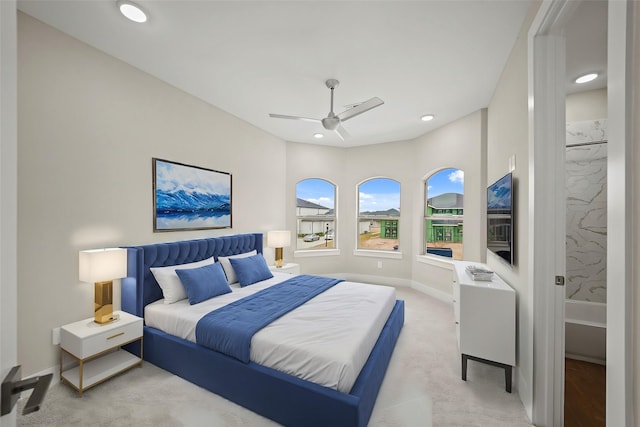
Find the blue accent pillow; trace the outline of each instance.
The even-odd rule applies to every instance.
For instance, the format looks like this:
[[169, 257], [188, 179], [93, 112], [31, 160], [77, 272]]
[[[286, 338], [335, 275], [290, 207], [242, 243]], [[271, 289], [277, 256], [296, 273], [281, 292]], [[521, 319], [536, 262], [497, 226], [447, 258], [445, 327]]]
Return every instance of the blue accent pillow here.
[[239, 282], [242, 287], [247, 286], [266, 279], [272, 278], [273, 276], [262, 254], [259, 254], [244, 258], [230, 258], [229, 260], [238, 278]]
[[193, 269], [176, 269], [175, 271], [185, 289], [190, 304], [193, 305], [211, 298], [231, 292], [231, 289], [228, 283], [222, 267], [220, 263], [216, 263]]

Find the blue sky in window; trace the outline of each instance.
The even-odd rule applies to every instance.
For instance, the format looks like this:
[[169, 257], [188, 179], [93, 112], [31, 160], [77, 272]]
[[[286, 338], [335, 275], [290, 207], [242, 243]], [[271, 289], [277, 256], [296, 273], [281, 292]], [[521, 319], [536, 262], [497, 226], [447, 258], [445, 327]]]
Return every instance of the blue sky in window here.
[[297, 198], [303, 199], [320, 205], [332, 209], [334, 208], [335, 188], [331, 183], [321, 179], [311, 178], [313, 179], [307, 179], [300, 182], [296, 185]]
[[359, 186], [359, 212], [376, 211], [384, 211], [390, 209], [396, 209], [400, 210], [400, 183], [391, 179], [381, 178], [377, 178], [365, 182]]
[[445, 169], [431, 176], [427, 182], [427, 187], [428, 199], [445, 193], [453, 193], [464, 194], [464, 171], [457, 169]]

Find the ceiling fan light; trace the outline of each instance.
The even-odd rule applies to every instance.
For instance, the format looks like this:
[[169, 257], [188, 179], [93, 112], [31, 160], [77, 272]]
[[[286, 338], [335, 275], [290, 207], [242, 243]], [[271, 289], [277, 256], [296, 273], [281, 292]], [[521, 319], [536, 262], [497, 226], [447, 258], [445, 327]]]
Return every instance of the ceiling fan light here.
[[322, 124], [325, 129], [330, 130], [335, 130], [338, 126], [340, 123], [340, 119], [334, 116], [332, 116], [322, 119]]
[[145, 12], [139, 6], [134, 3], [127, 1], [118, 1], [118, 7], [121, 13], [128, 19], [134, 22], [139, 23], [143, 23], [147, 21], [147, 16]]
[[421, 118], [422, 121], [427, 122], [433, 120], [435, 117], [435, 115], [431, 114], [425, 114], [427, 115], [423, 115]]
[[594, 80], [598, 77], [598, 73], [590, 73], [579, 77], [575, 79], [575, 83], [580, 84], [586, 83]]
[[324, 138], [324, 135], [321, 133], [317, 133], [313, 134], [313, 136], [315, 139], [320, 139]]

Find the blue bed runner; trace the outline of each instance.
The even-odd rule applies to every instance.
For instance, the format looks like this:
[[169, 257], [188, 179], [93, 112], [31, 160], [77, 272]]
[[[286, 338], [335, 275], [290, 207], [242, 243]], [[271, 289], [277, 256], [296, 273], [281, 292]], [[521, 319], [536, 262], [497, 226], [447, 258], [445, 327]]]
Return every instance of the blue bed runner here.
[[249, 363], [251, 339], [253, 335], [272, 322], [343, 280], [338, 279], [306, 275], [299, 275], [290, 279], [208, 313], [197, 322], [196, 329], [196, 343], [233, 357], [245, 363]]

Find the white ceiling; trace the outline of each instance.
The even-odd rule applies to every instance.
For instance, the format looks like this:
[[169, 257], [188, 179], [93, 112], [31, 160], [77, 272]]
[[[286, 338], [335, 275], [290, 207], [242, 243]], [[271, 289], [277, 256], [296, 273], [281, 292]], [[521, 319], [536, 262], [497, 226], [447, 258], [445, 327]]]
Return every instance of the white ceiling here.
[[[567, 24], [565, 32], [566, 39], [567, 73], [567, 92], [571, 93], [586, 90], [606, 87], [607, 77], [607, 11], [608, 5], [607, 1], [597, 1], [591, 0], [580, 2], [577, 6]], [[579, 85], [573, 82], [578, 76], [594, 72], [599, 73], [599, 79], [587, 84]]]
[[[119, 14], [115, 0], [62, 1], [58, 0], [18, 0], [19, 9], [30, 15], [240, 118], [284, 140], [338, 146], [353, 146], [412, 139], [488, 105], [531, 2], [527, 0], [331, 1], [241, 1], [141, 0], [136, 2], [148, 13], [149, 21], [143, 25], [130, 22]], [[335, 92], [335, 112], [339, 113], [350, 105], [377, 96], [384, 100], [385, 104], [343, 123], [351, 137], [345, 141], [315, 123], [269, 118], [269, 113], [321, 118], [328, 114], [330, 94], [324, 83], [330, 77], [341, 81]], [[422, 122], [419, 116], [430, 113], [437, 115], [433, 122]], [[327, 135], [321, 141], [312, 137], [317, 131]]]

